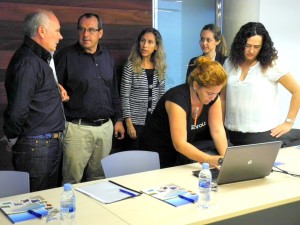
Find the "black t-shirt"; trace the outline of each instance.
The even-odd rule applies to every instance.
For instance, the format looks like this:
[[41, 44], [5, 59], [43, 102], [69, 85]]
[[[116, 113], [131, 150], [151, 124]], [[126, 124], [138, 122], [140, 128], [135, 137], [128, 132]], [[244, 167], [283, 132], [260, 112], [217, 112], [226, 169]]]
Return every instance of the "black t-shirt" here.
[[162, 168], [166, 167], [175, 166], [179, 154], [173, 146], [171, 136], [168, 115], [165, 106], [165, 102], [168, 101], [174, 102], [182, 108], [183, 108], [186, 113], [187, 127], [186, 126], [187, 134], [187, 140], [190, 144], [196, 135], [203, 133], [203, 135], [207, 135], [208, 130], [208, 115], [210, 106], [215, 102], [218, 96], [212, 102], [207, 105], [204, 105], [200, 115], [198, 118], [196, 125], [194, 125], [194, 120], [192, 116], [191, 107], [190, 92], [188, 84], [182, 84], [167, 91], [161, 98], [157, 104], [155, 109], [145, 127], [141, 135], [140, 140], [140, 148], [145, 150], [154, 151], [158, 152], [160, 156], [161, 166]]

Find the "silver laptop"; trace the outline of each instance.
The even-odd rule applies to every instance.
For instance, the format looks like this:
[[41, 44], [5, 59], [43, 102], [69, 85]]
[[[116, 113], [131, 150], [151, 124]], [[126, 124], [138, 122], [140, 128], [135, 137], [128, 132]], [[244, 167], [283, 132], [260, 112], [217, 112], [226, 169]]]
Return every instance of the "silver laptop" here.
[[[270, 142], [255, 144], [238, 146], [234, 146], [228, 147], [224, 157], [222, 165], [220, 170], [212, 169], [213, 179], [218, 185], [223, 184], [236, 182], [255, 179], [262, 178], [270, 174], [275, 161], [282, 144], [282, 141], [273, 141], [275, 142]], [[198, 177], [199, 171], [193, 171], [194, 175]]]

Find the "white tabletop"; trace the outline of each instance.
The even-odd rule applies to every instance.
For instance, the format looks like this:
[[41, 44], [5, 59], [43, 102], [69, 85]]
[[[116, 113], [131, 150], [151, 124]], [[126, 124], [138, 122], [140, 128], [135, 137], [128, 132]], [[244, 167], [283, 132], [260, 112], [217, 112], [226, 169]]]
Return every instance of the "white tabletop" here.
[[[218, 221], [276, 206], [297, 201], [300, 201], [300, 179], [284, 174], [273, 172], [270, 176], [260, 179], [223, 185], [218, 186], [218, 191], [213, 198], [212, 206], [208, 209], [199, 209], [196, 204], [190, 204], [178, 207], [175, 207], [145, 194], [137, 197], [110, 204], [103, 204], [83, 194], [76, 191], [77, 205], [76, 224], [79, 225], [102, 225], [119, 225], [123, 224], [142, 225], [163, 225], [204, 224]], [[173, 183], [190, 190], [197, 191], [197, 178], [192, 175], [192, 171], [201, 167], [198, 163], [181, 166], [118, 177], [110, 179], [116, 182], [127, 187], [137, 190], [141, 190], [166, 184]], [[300, 149], [292, 148], [286, 148], [280, 150], [279, 154], [276, 161], [283, 163], [280, 167], [286, 170], [300, 173], [298, 160], [300, 159]], [[62, 188], [48, 190], [4, 198], [0, 199], [0, 201], [27, 198], [30, 196], [40, 195], [57, 207], [59, 207], [59, 201]], [[1, 225], [12, 224], [1, 212], [0, 217]], [[40, 220], [36, 219], [21, 224], [45, 224], [45, 219]], [[100, 181], [93, 181], [87, 183], [75, 184], [76, 187]], [[281, 190], [289, 190], [284, 192]]]
[[[196, 204], [190, 204], [176, 208], [160, 201], [152, 201], [151, 197], [145, 195], [141, 197], [121, 202], [117, 204], [106, 205], [106, 208], [124, 218], [131, 224], [135, 225], [144, 224], [162, 224], [166, 225], [187, 224], [195, 224], [200, 221], [203, 224], [217, 221], [272, 207], [291, 202], [300, 200], [300, 178], [296, 178], [291, 176], [274, 172], [266, 178], [223, 185], [219, 185], [218, 192], [215, 196], [211, 207], [207, 210], [199, 209]], [[201, 167], [196, 163], [187, 165], [154, 171], [132, 175], [125, 177], [118, 177], [113, 180], [117, 182], [129, 187], [141, 190], [152, 186], [163, 185], [170, 183], [174, 183], [185, 188], [197, 191], [197, 178], [192, 175], [192, 171]], [[300, 172], [299, 166], [297, 166], [297, 159], [300, 159], [300, 149], [290, 149], [281, 149], [277, 159], [285, 165], [280, 166], [283, 168]], [[288, 190], [286, 193], [281, 190]]]

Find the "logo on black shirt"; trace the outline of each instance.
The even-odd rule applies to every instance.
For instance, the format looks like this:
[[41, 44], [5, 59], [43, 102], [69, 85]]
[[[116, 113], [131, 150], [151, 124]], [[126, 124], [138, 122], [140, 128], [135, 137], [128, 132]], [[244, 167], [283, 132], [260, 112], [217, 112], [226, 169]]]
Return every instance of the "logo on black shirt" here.
[[201, 123], [196, 125], [191, 125], [191, 130], [194, 130], [199, 129], [207, 125], [206, 122], [207, 121], [205, 121]]

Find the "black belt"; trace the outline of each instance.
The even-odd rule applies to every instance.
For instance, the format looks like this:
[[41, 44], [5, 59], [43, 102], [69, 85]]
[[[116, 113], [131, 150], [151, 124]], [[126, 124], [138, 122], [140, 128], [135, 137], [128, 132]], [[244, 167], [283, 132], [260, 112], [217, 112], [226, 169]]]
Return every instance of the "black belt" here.
[[104, 119], [92, 120], [85, 119], [73, 118], [74, 119], [70, 118], [66, 118], [67, 121], [76, 124], [90, 126], [100, 126], [104, 124], [109, 121], [109, 118]]

